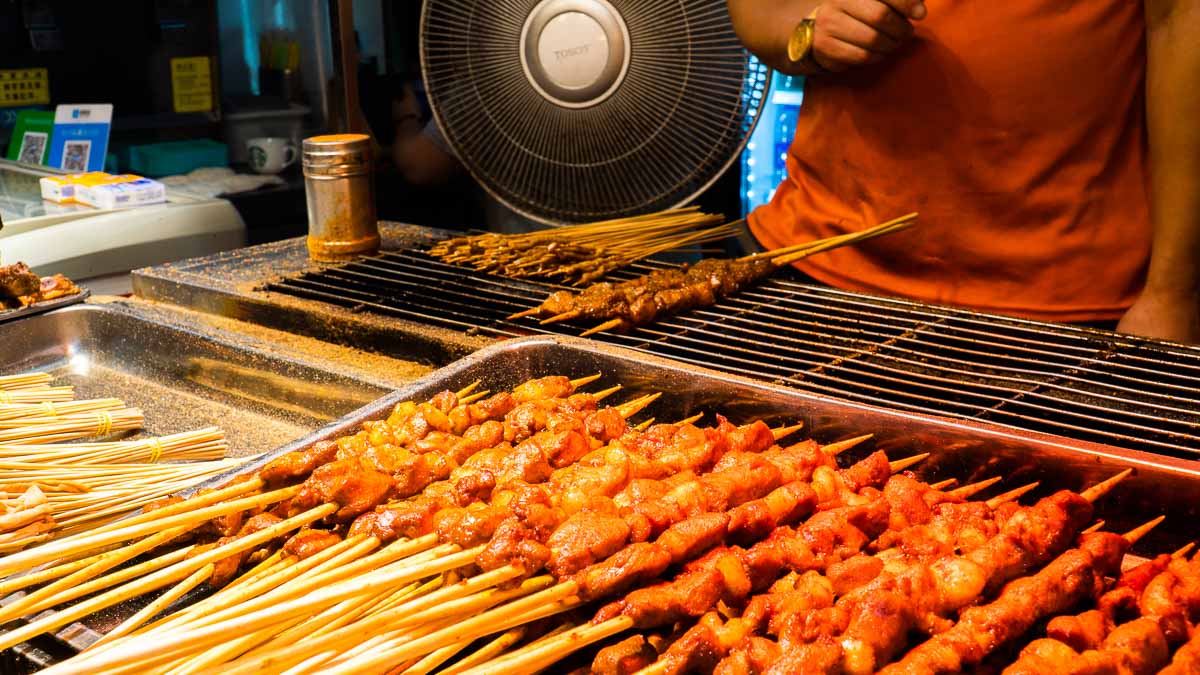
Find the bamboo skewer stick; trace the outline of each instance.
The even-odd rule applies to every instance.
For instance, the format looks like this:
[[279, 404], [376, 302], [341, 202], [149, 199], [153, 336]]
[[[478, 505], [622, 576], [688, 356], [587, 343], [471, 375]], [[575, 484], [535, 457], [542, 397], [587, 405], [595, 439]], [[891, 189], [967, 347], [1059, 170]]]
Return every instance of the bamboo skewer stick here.
[[[260, 610], [267, 611], [285, 601], [292, 601], [315, 589], [327, 588], [354, 578], [367, 571], [379, 568], [369, 566], [382, 558], [388, 565], [394, 557], [403, 562], [393, 567], [406, 569], [430, 564], [449, 551], [448, 546], [430, 549], [418, 556], [404, 556], [413, 547], [392, 546], [373, 556], [375, 560], [361, 559], [349, 565], [365, 544], [379, 544], [374, 539], [362, 539], [355, 547], [345, 550], [312, 569], [304, 576], [294, 576], [263, 594], [262, 588], [246, 588], [207, 606], [191, 608], [181, 616], [168, 618], [149, 628], [153, 631], [165, 635], [174, 635], [184, 631], [195, 631], [222, 621], [235, 620], [242, 615]], [[270, 623], [248, 632], [269, 628]], [[218, 600], [217, 595], [209, 600]], [[299, 620], [305, 619], [301, 613]]]
[[0, 459], [27, 460], [41, 463], [72, 464], [119, 463], [128, 462], [154, 462], [164, 459], [180, 460], [185, 459], [213, 460], [223, 457], [226, 447], [223, 431], [215, 427], [154, 438], [98, 443], [76, 443], [68, 445], [42, 444], [0, 445]]
[[105, 410], [111, 411], [125, 408], [125, 404], [118, 399], [112, 398], [71, 401], [58, 403], [50, 401], [33, 403], [0, 404], [0, 420], [10, 421], [17, 420], [24, 420], [27, 424], [31, 420], [51, 418], [60, 418], [81, 413]]
[[92, 532], [81, 536], [58, 541], [0, 559], [0, 573], [7, 573], [28, 568], [75, 552], [92, 550], [104, 546], [157, 533], [167, 528], [194, 523], [198, 523], [227, 514], [273, 503], [295, 496], [302, 486], [293, 486], [266, 493], [154, 519], [150, 522], [144, 521], [134, 522], [137, 518], [122, 522], [120, 527]]
[[519, 664], [520, 670], [524, 672], [534, 672], [555, 662], [576, 650], [625, 631], [634, 626], [632, 618], [620, 617], [597, 625], [584, 625], [548, 639], [541, 640], [505, 656], [464, 671], [462, 675], [483, 675], [490, 673], [502, 672]]
[[70, 401], [74, 399], [74, 388], [69, 386], [51, 387], [22, 389], [0, 390], [0, 404], [39, 404], [43, 402], [57, 403]]
[[[277, 604], [265, 609], [247, 613], [240, 613], [234, 618], [191, 630], [176, 630], [153, 641], [144, 640], [133, 643], [116, 642], [108, 649], [88, 658], [63, 662], [45, 671], [48, 675], [55, 673], [88, 673], [136, 660], [146, 667], [173, 658], [182, 650], [196, 651], [219, 643], [231, 634], [239, 634], [270, 626], [293, 616], [299, 616], [328, 607], [344, 600], [376, 592], [383, 588], [395, 588], [429, 576], [470, 564], [482, 548], [478, 547], [418, 565], [398, 564], [381, 569], [364, 576], [329, 586], [319, 587], [308, 594], [294, 600]], [[295, 647], [307, 649], [329, 635]]]
[[993, 477], [952, 490], [948, 494], [955, 498], [966, 500], [983, 491], [1002, 480], [1002, 477]]
[[41, 388], [48, 387], [52, 377], [48, 373], [40, 372], [23, 374], [0, 376], [0, 390], [11, 390]]
[[985, 502], [989, 508], [994, 509], [1001, 504], [1017, 500], [1022, 496], [1035, 489], [1040, 485], [1040, 482], [1035, 481], [991, 498]]
[[[10, 604], [0, 608], [0, 623], [4, 623], [28, 614], [61, 604], [120, 582], [129, 577], [131, 570], [126, 569], [99, 581], [91, 581], [105, 572], [119, 565], [178, 537], [197, 526], [177, 527], [154, 535], [132, 545], [116, 549], [100, 556], [90, 565], [37, 590]], [[139, 566], [140, 571], [156, 561], [148, 561]]]
[[173, 603], [204, 582], [211, 576], [215, 568], [212, 562], [204, 566], [180, 582], [125, 620], [93, 645], [94, 646], [114, 640], [135, 630], [143, 624], [159, 614]]
[[866, 441], [874, 437], [874, 434], [867, 434], [822, 446], [823, 451], [830, 454], [838, 454], [857, 446]]
[[[520, 626], [504, 633], [486, 645], [468, 655], [456, 663], [442, 671], [442, 675], [458, 675], [470, 668], [489, 661], [501, 655], [517, 642], [524, 638], [527, 631], [526, 627]], [[458, 643], [464, 647], [469, 643], [464, 644]]]
[[0, 430], [0, 445], [15, 445], [39, 443], [47, 443], [91, 437], [101, 437], [118, 432], [140, 429], [144, 421], [141, 411], [135, 408], [109, 412], [104, 411], [76, 416], [59, 422], [23, 425], [19, 428]]
[[1084, 492], [1080, 493], [1087, 501], [1094, 503], [1104, 496], [1133, 473], [1133, 469], [1127, 469], [1110, 478], [1085, 490]]
[[335, 512], [339, 507], [334, 504], [325, 504], [271, 526], [260, 531], [176, 564], [45, 617], [40, 618], [22, 627], [0, 634], [0, 650], [9, 648], [35, 636], [62, 626], [84, 616], [170, 584], [182, 579], [206, 565], [238, 552], [259, 546], [284, 533], [301, 527]]
[[212, 596], [193, 605], [172, 616], [156, 622], [136, 634], [141, 634], [164, 630], [176, 630], [182, 626], [195, 623], [199, 624], [219, 618], [217, 613], [246, 601], [272, 594], [271, 600], [278, 597], [279, 590], [293, 580], [310, 573], [316, 575], [343, 566], [367, 553], [378, 544], [364, 537], [352, 537], [307, 559], [275, 568], [263, 574], [260, 578], [235, 586], [227, 586]]

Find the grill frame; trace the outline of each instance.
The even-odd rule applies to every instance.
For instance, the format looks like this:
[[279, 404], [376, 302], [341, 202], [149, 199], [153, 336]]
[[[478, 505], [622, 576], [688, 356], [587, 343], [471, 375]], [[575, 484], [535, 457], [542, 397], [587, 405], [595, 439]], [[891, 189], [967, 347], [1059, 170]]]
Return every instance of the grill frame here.
[[[1091, 329], [1023, 320], [803, 284], [784, 272], [711, 308], [693, 310], [622, 335], [594, 335], [600, 342], [845, 400], [904, 411], [986, 422], [1125, 448], [1192, 457], [1200, 453], [1200, 378], [1189, 384], [1188, 374], [1200, 375], [1200, 349]], [[338, 266], [309, 270], [271, 280], [257, 288], [270, 296], [284, 295], [363, 314], [375, 314], [487, 340], [542, 335], [574, 335], [588, 327], [574, 322], [540, 327], [534, 319], [508, 321], [504, 316], [536, 305], [547, 293], [566, 287], [530, 280], [514, 280], [442, 263], [416, 250], [401, 248]], [[611, 276], [625, 279], [668, 264], [659, 261], [644, 261]]]

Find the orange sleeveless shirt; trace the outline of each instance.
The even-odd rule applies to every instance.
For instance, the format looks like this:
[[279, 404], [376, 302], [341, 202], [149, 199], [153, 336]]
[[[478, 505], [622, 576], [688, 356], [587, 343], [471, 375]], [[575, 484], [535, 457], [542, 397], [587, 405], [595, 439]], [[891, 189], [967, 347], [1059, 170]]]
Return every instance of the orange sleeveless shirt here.
[[1051, 321], [1089, 321], [1118, 319], [1140, 292], [1149, 255], [1150, 228], [1144, 104], [1145, 34], [1142, 3], [1136, 0], [927, 0], [928, 17], [917, 24], [914, 39], [885, 63], [809, 80], [788, 159], [788, 176], [769, 203], [750, 214], [750, 229], [764, 246], [772, 248], [858, 230], [913, 211], [921, 212], [917, 225], [910, 230], [803, 260], [796, 266], [819, 281], [839, 287]]

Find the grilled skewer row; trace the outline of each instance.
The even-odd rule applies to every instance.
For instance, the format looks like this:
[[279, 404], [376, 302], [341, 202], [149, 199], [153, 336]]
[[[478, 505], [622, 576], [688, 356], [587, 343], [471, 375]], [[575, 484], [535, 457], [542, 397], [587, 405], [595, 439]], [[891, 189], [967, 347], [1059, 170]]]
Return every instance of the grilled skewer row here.
[[[1024, 510], [998, 501], [993, 515], [991, 505], [938, 504], [939, 516], [931, 518], [931, 505], [910, 497], [921, 492], [921, 485], [900, 477], [892, 478], [886, 491], [873, 499], [874, 509], [839, 509], [823, 512], [796, 530], [784, 527], [748, 550], [733, 547], [718, 549], [687, 567], [678, 579], [637, 591], [601, 610], [594, 619], [599, 637], [605, 625], [645, 630], [695, 616], [717, 606], [745, 607], [750, 593], [771, 583], [782, 572], [832, 571], [837, 584], [852, 601], [830, 604], [826, 618], [813, 625], [812, 606], [802, 612], [798, 648], [826, 635], [821, 647], [834, 646], [836, 654], [809, 651], [803, 662], [814, 663], [826, 658], [830, 669], [813, 672], [872, 672], [876, 656], [886, 664], [891, 650], [899, 649], [911, 628], [935, 629], [948, 623], [938, 616], [970, 603], [982, 595], [994, 593], [1006, 581], [1042, 564], [1067, 547], [1091, 513], [1091, 502], [1128, 474], [1123, 474], [1080, 495], [1062, 491]], [[675, 642], [683, 657], [656, 672], [705, 672], [715, 666], [740, 640], [720, 646], [720, 638], [709, 625]], [[546, 665], [544, 661], [499, 661], [493, 667], [529, 667]], [[894, 546], [873, 556], [855, 555], [873, 539], [876, 547]], [[762, 624], [764, 603], [754, 610]], [[826, 529], [821, 528], [822, 515], [830, 519]], [[841, 644], [829, 639], [844, 632]], [[1010, 494], [1012, 498], [1028, 490], [1023, 488]], [[563, 643], [569, 651], [581, 645]], [[879, 625], [879, 616], [891, 618]], [[974, 529], [961, 527], [974, 521]]]
[[584, 335], [610, 330], [624, 331], [652, 323], [660, 318], [698, 307], [706, 307], [761, 281], [779, 269], [810, 255], [904, 229], [916, 221], [914, 213], [857, 233], [733, 259], [705, 258], [694, 264], [659, 270], [621, 283], [603, 282], [593, 284], [577, 294], [569, 291], [554, 292], [536, 308], [512, 314], [509, 319], [538, 315], [543, 324], [579, 319], [603, 322], [587, 331]]

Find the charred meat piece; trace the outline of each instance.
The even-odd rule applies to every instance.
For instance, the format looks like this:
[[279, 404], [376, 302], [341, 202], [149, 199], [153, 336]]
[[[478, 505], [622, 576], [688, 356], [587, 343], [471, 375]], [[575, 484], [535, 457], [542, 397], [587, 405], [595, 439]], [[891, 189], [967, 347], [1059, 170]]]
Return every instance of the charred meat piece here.
[[19, 262], [6, 266], [0, 266], [0, 298], [16, 299], [38, 293], [41, 287], [41, 279], [24, 263]]

